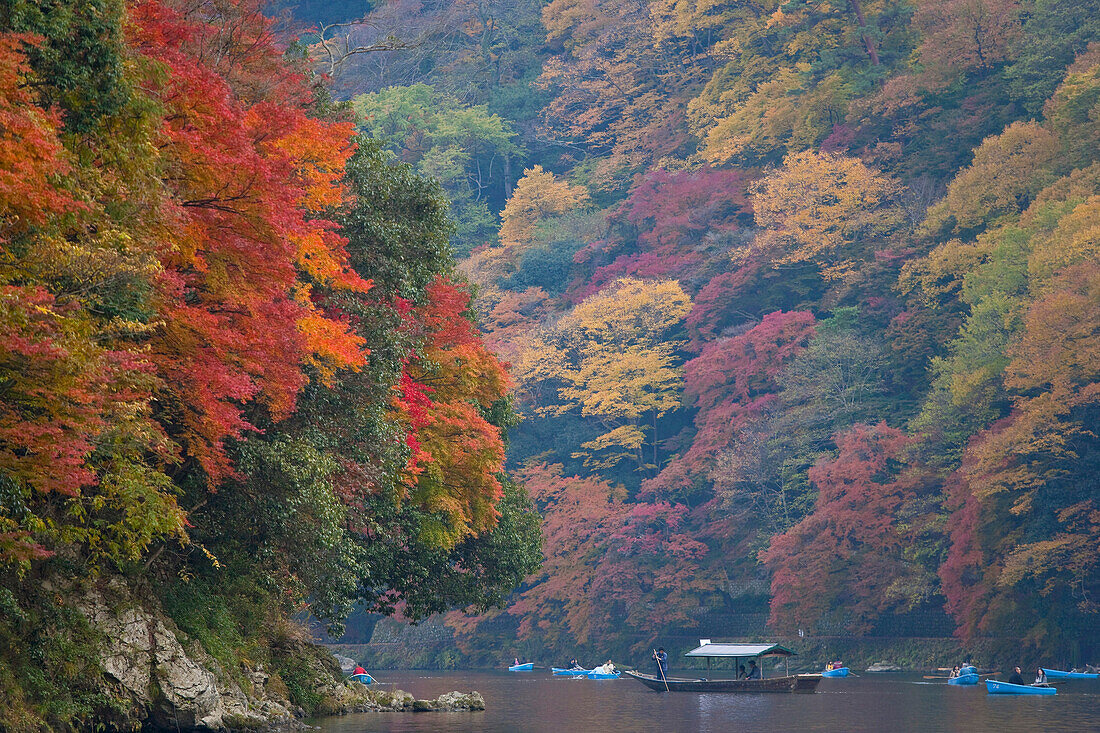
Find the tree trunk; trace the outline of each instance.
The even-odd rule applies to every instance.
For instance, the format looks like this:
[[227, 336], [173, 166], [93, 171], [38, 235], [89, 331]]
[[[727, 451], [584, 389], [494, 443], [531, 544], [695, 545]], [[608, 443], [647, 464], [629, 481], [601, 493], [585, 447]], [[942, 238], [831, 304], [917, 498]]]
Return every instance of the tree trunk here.
[[654, 409], [653, 420], [653, 434], [652, 438], [653, 442], [653, 453], [654, 475], [655, 477], [660, 471], [658, 461], [657, 425], [657, 411]]
[[871, 61], [874, 66], [880, 65], [880, 61], [872, 40], [866, 33], [866, 24], [864, 15], [859, 0], [850, 0], [851, 5], [856, 16], [861, 32], [861, 36]]
[[506, 201], [511, 198], [513, 188], [512, 183], [511, 160], [509, 154], [505, 153], [503, 161], [504, 192]]

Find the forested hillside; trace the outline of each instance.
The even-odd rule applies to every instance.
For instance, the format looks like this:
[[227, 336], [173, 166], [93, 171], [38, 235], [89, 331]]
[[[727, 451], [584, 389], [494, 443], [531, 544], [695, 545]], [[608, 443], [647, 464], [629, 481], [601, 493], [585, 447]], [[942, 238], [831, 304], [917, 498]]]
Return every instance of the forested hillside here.
[[440, 181], [452, 202], [461, 267], [478, 289], [476, 305], [490, 347], [513, 367], [520, 423], [507, 457], [543, 512], [546, 562], [498, 615], [448, 618], [469, 648], [488, 648], [518, 633], [529, 649], [644, 648], [660, 633], [724, 633], [710, 621], [742, 610], [769, 608], [772, 631], [862, 635], [940, 614], [965, 640], [987, 636], [1073, 655], [1097, 651], [1100, 515], [1098, 483], [1100, 386], [1100, 4], [1065, 0], [537, 0], [416, 3], [397, 0], [350, 28], [348, 48], [376, 44], [391, 18], [403, 18], [411, 48], [349, 56], [333, 76], [337, 93], [351, 97], [359, 125], [400, 160]]
[[215, 659], [223, 683], [261, 669], [272, 690], [310, 711], [318, 705], [303, 662], [287, 656], [302, 635], [288, 620], [309, 615], [337, 627], [353, 606], [415, 618], [454, 606], [489, 607], [539, 565], [539, 526], [524, 490], [503, 473], [505, 429], [514, 422], [505, 367], [485, 346], [471, 316], [469, 288], [455, 271], [448, 243], [453, 229], [441, 189], [356, 132], [350, 107], [333, 103], [302, 52], [278, 37], [259, 0], [15, 1], [0, 7], [0, 724], [4, 730], [80, 729], [102, 723], [135, 730], [145, 713], [131, 709], [97, 653], [102, 640], [80, 608], [89, 586], [125, 588], [146, 607], [165, 610], [184, 641]]
[[84, 600], [108, 587], [169, 620], [180, 641], [242, 689], [261, 667], [288, 704], [321, 709], [300, 659], [303, 620], [338, 629], [353, 609], [417, 619], [441, 613], [472, 661], [523, 649], [546, 658], [604, 648], [644, 655], [661, 635], [761, 633], [744, 619], [768, 611], [769, 634], [918, 635], [926, 623], [990, 645], [1094, 662], [1100, 637], [1100, 0], [404, 0], [334, 3], [249, 0], [11, 0], [0, 9], [0, 729], [139, 725], [146, 718], [115, 695]]

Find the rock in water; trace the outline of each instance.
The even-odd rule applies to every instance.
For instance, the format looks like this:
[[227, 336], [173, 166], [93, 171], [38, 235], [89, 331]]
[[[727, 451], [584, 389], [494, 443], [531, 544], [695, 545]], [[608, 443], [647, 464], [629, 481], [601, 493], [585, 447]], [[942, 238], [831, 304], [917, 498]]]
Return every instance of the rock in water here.
[[349, 709], [360, 712], [424, 712], [437, 711], [452, 712], [485, 710], [485, 700], [479, 692], [464, 693], [457, 691], [445, 693], [433, 700], [415, 699], [412, 695], [400, 690], [390, 691], [369, 689], [356, 692], [360, 697], [360, 702]]
[[466, 694], [454, 691], [439, 696], [435, 702], [439, 710], [450, 711], [478, 711], [485, 710], [485, 703], [484, 699], [480, 693], [476, 691]]

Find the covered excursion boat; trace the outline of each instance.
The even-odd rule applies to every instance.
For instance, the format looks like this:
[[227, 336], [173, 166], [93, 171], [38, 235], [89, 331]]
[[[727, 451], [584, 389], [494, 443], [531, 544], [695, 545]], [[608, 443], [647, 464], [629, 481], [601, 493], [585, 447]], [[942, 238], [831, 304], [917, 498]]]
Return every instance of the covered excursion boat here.
[[[762, 664], [758, 668], [761, 677], [757, 679], [721, 679], [666, 677], [627, 671], [627, 675], [637, 680], [654, 691], [701, 692], [784, 692], [813, 693], [822, 678], [821, 674], [799, 674], [765, 678]], [[797, 653], [777, 644], [735, 644], [713, 643], [708, 639], [702, 639], [698, 648], [686, 653], [687, 657], [706, 658], [709, 671], [713, 659], [733, 659], [735, 671], [743, 660], [755, 660], [770, 656], [789, 658]]]

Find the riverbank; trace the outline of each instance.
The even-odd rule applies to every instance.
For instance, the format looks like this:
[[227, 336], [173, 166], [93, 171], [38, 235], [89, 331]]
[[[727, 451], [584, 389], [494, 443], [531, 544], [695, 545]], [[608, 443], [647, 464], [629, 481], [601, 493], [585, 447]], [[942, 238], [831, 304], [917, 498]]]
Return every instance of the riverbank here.
[[347, 679], [329, 650], [313, 642], [308, 630], [273, 611], [261, 618], [253, 604], [255, 624], [225, 624], [227, 618], [211, 597], [195, 593], [185, 601], [178, 595], [162, 598], [147, 585], [117, 575], [84, 582], [56, 577], [40, 579], [26, 589], [25, 608], [36, 610], [17, 617], [23, 637], [8, 647], [0, 657], [0, 729], [12, 733], [93, 729], [165, 731], [257, 731], [301, 728], [312, 717], [367, 712], [474, 711], [486, 707], [478, 692], [452, 692], [419, 698], [395, 688], [373, 689]]

